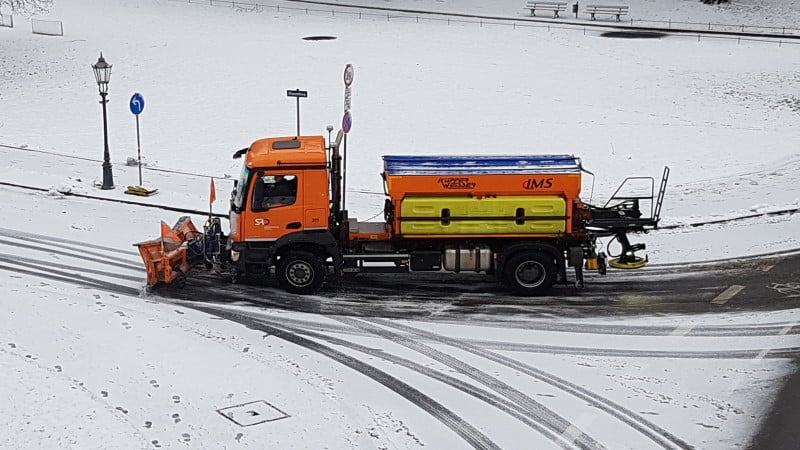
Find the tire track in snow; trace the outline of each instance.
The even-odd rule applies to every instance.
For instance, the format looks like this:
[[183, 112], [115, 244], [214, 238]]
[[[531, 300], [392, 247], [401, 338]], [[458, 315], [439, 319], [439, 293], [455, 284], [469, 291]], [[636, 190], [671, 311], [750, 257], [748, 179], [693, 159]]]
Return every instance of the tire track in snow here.
[[581, 449], [603, 449], [604, 447], [594, 439], [542, 404], [531, 398], [526, 394], [475, 367], [420, 342], [361, 320], [342, 316], [332, 318], [346, 324], [402, 345], [456, 370], [502, 395], [524, 408], [529, 416], [538, 420], [554, 435], [563, 440], [567, 444], [574, 445]]
[[[549, 430], [545, 428], [536, 421], [536, 417], [531, 417], [528, 412], [512, 401], [466, 382], [405, 358], [385, 352], [381, 349], [363, 345], [312, 330], [306, 327], [287, 326], [284, 318], [277, 320], [263, 317], [253, 318], [262, 323], [285, 329], [294, 333], [325, 341], [331, 344], [347, 348], [405, 367], [418, 373], [448, 385], [490, 405], [511, 416], [547, 437], [555, 443], [560, 445], [564, 448], [574, 448], [570, 445], [567, 445]], [[347, 330], [351, 330], [351, 326], [342, 327]], [[364, 335], [368, 333], [358, 333]]]
[[[480, 325], [495, 328], [590, 334], [629, 336], [669, 336], [675, 330], [676, 324], [671, 325], [651, 326], [624, 325], [563, 322], [524, 321], [494, 320], [487, 320]], [[709, 325], [698, 325], [687, 332], [684, 336], [733, 337], [770, 337], [783, 330], [788, 326], [794, 326], [786, 334], [800, 334], [800, 326], [792, 322], [780, 322], [776, 323], [753, 325], [746, 324], [738, 325], [721, 325], [717, 326]], [[463, 325], [464, 321], [445, 319], [433, 321], [437, 323], [447, 323], [459, 325]], [[415, 319], [423, 321], [431, 321], [424, 319]]]
[[[161, 289], [152, 291], [161, 297], [207, 303], [234, 303], [318, 314], [385, 318], [390, 317], [411, 318], [428, 322], [464, 325], [464, 315], [457, 306], [448, 305], [448, 313], [441, 313], [436, 319], [416, 317], [421, 314], [392, 314], [392, 308], [384, 306], [405, 300], [405, 294], [385, 295], [379, 302], [366, 306], [362, 303], [342, 302], [341, 294], [331, 298], [321, 298], [317, 296], [294, 296], [271, 287], [226, 284], [220, 285], [218, 280], [204, 278], [199, 286], [188, 286], [183, 291]], [[591, 356], [672, 358], [701, 359], [705, 358], [722, 359], [747, 359], [755, 356], [751, 348], [692, 351], [604, 349], [585, 347], [552, 346], [514, 342], [465, 339], [467, 343], [487, 349], [510, 349], [514, 351], [551, 354], [562, 353]], [[490, 328], [529, 330], [565, 333], [576, 333], [631, 336], [671, 336], [676, 325], [649, 326], [614, 324], [566, 322], [509, 320], [501, 318], [508, 314], [496, 313], [501, 317], [481, 316], [480, 326]], [[755, 325], [740, 325], [698, 326], [691, 329], [685, 336], [696, 337], [704, 336], [753, 337], [772, 337], [779, 333], [795, 335], [800, 333], [800, 327], [793, 323], [770, 323]], [[334, 333], [359, 334], [357, 330], [344, 328], [336, 324], [286, 319], [293, 326], [303, 328], [313, 328]], [[767, 358], [791, 358], [800, 354], [800, 347], [787, 347], [768, 353]], [[418, 308], [441, 311], [441, 306], [430, 307], [437, 299], [428, 297]], [[197, 300], [201, 292], [205, 300]], [[604, 315], [605, 309], [597, 312]]]
[[22, 239], [27, 238], [33, 240], [49, 241], [67, 244], [72, 244], [84, 248], [92, 248], [102, 250], [105, 252], [110, 252], [135, 256], [139, 256], [138, 252], [110, 247], [87, 242], [73, 240], [28, 232], [4, 228], [0, 227], [0, 236], [13, 237]]
[[[752, 359], [761, 353], [762, 349], [735, 349], [692, 351], [609, 349], [589, 347], [574, 347], [523, 343], [518, 342], [467, 338], [460, 341], [485, 349], [532, 353], [555, 354], [567, 354], [589, 356], [666, 358], [705, 359]], [[772, 337], [779, 335], [787, 335], [800, 334], [800, 326], [795, 323], [780, 323], [762, 327], [742, 326], [722, 327], [721, 331], [712, 328], [710, 332], [705, 332], [699, 327], [699, 333], [694, 328], [683, 336]], [[296, 329], [314, 330], [329, 333], [364, 336], [371, 333], [336, 324], [288, 318], [281, 318], [283, 323]], [[795, 358], [800, 356], [800, 347], [786, 347], [773, 350], [762, 358]], [[668, 327], [653, 327], [659, 329], [654, 333], [621, 333], [609, 332], [601, 334], [647, 336], [670, 336], [675, 326]], [[568, 333], [576, 332], [571, 327], [565, 327], [557, 331]], [[435, 323], [448, 323], [463, 326], [465, 322], [441, 321]], [[600, 334], [599, 332], [590, 330], [576, 331], [582, 333]], [[431, 340], [422, 338], [423, 342], [436, 342]], [[496, 328], [511, 328], [502, 325]], [[546, 331], [554, 331], [549, 328], [545, 328]], [[519, 327], [523, 329], [532, 329], [527, 327]], [[648, 327], [637, 327], [646, 330]]]
[[363, 374], [388, 388], [422, 409], [441, 422], [457, 434], [475, 449], [500, 449], [495, 443], [473, 426], [435, 400], [413, 387], [389, 374], [366, 363], [332, 348], [314, 341], [282, 327], [271, 326], [245, 315], [207, 306], [185, 305], [190, 308], [244, 325], [252, 329], [262, 331], [291, 343], [326, 356], [339, 363]]
[[136, 271], [143, 271], [143, 266], [132, 265], [129, 261], [112, 258], [108, 258], [104, 256], [99, 258], [95, 257], [86, 256], [79, 253], [74, 253], [56, 249], [51, 247], [44, 247], [20, 242], [16, 242], [0, 239], [0, 245], [5, 245], [36, 251], [64, 256], [102, 264], [105, 265], [110, 265], [110, 261], [117, 261], [112, 264], [114, 267], [123, 268]]
[[[241, 312], [237, 314], [253, 321], [299, 335], [306, 336], [338, 346], [348, 348], [404, 367], [453, 387], [506, 413], [544, 435], [563, 448], [575, 448], [561, 440], [550, 431], [541, 426], [530, 413], [516, 403], [479, 387], [402, 357], [387, 353], [381, 349], [370, 347], [315, 331], [319, 329], [319, 323], [311, 321], [290, 319], [282, 317], [278, 319], [262, 315], [260, 311], [253, 311], [256, 315], [249, 315], [249, 312]], [[210, 306], [198, 307], [197, 305], [203, 303], [184, 300], [170, 300], [166, 302], [220, 316], [224, 313], [230, 314], [231, 310], [223, 306]], [[364, 335], [368, 333], [353, 333], [351, 326], [334, 326], [339, 334], [345, 334], [349, 331], [353, 334]]]
[[[406, 294], [385, 292], [382, 297], [373, 301], [364, 301], [355, 290], [345, 293], [336, 292], [330, 297], [324, 292], [315, 296], [297, 296], [281, 291], [278, 287], [268, 286], [225, 283], [213, 275], [189, 278], [189, 285], [183, 290], [160, 289], [151, 290], [155, 294], [165, 298], [182, 299], [190, 301], [221, 302], [239, 302], [240, 304], [271, 307], [301, 312], [362, 317], [387, 317], [410, 318], [420, 321], [461, 325], [465, 323], [464, 311], [450, 302], [441, 302], [430, 294], [416, 303], [416, 307], [426, 311], [418, 314], [411, 311], [407, 314], [395, 314], [391, 305], [408, 300]], [[493, 306], [513, 305], [516, 309], [507, 313], [495, 313], [494, 317], [486, 313], [480, 314], [480, 325], [484, 327], [569, 333], [633, 336], [670, 336], [677, 324], [651, 326], [616, 324], [543, 321], [539, 319], [529, 320], [510, 320], [503, 318], [523, 312], [526, 306], [516, 301], [508, 303], [499, 297]], [[786, 322], [773, 323], [729, 325], [696, 325], [685, 336], [771, 337], [782, 331], [786, 334], [800, 334], [800, 326]], [[318, 326], [334, 332], [342, 332], [342, 327], [330, 323], [308, 322], [309, 325]], [[212, 291], [216, 300], [195, 300], [200, 292], [207, 294]], [[598, 316], [607, 317], [609, 310], [597, 307]], [[687, 357], [702, 357], [702, 352], [686, 352]], [[664, 357], [681, 356], [652, 352], [654, 357]], [[487, 341], [470, 341], [477, 345], [493, 345]], [[426, 317], [432, 309], [438, 312], [435, 318]], [[531, 345], [530, 351], [537, 351], [537, 345]], [[733, 350], [732, 357], [737, 357], [736, 352], [745, 350]], [[304, 326], [302, 322], [294, 321], [297, 326]], [[789, 331], [783, 331], [789, 325]], [[498, 346], [502, 343], [494, 341]]]
[[76, 276], [81, 273], [99, 275], [109, 278], [115, 278], [128, 281], [136, 282], [140, 282], [144, 281], [144, 277], [111, 273], [106, 270], [95, 269], [41, 260], [14, 255], [10, 254], [0, 253], [0, 260], [12, 264], [24, 265], [26, 267], [38, 269], [44, 271], [48, 271], [53, 268], [76, 271]]
[[372, 319], [368, 320], [383, 327], [396, 329], [412, 335], [426, 338], [442, 344], [448, 345], [519, 371], [568, 393], [586, 402], [590, 405], [616, 418], [666, 449], [693, 449], [694, 447], [638, 414], [622, 406], [587, 389], [544, 371], [496, 353], [484, 350], [457, 340], [438, 335], [413, 327], [392, 322], [382, 319]]
[[[723, 350], [691, 351], [664, 351], [618, 349], [608, 349], [581, 347], [563, 347], [509, 342], [470, 340], [465, 340], [471, 344], [484, 349], [505, 350], [517, 352], [555, 354], [565, 354], [587, 356], [626, 357], [643, 358], [718, 359], [753, 359], [760, 354], [762, 358], [797, 358], [800, 354], [800, 347], [791, 347], [771, 350], [768, 354], [762, 355], [763, 349]], [[771, 336], [779, 334], [777, 332]]]
[[[80, 286], [84, 287], [93, 288], [118, 294], [136, 297], [140, 295], [142, 290], [82, 276], [82, 275], [54, 270], [48, 267], [43, 267], [34, 264], [20, 263], [12, 261], [13, 266], [9, 266], [0, 264], [0, 270], [22, 274]], [[23, 269], [18, 266], [29, 267], [36, 270]]]
[[[43, 268], [36, 265], [30, 265], [37, 270], [47, 270], [47, 273], [43, 273], [12, 267], [0, 265], [0, 270], [6, 270], [23, 274], [47, 278], [52, 280], [87, 286], [126, 295], [139, 295], [139, 290], [91, 279], [73, 274], [50, 270], [46, 267]], [[489, 354], [501, 359], [501, 361], [506, 360], [511, 362], [510, 366], [525, 373], [531, 374], [531, 372], [542, 372], [528, 366], [505, 357], [476, 349], [470, 349], [471, 345], [462, 344], [456, 346], [465, 350], [486, 357], [485, 354]], [[418, 334], [429, 334], [411, 327], [407, 327], [389, 323], [380, 319], [373, 319], [374, 322], [381, 323], [382, 325], [406, 328], [408, 332], [412, 332]], [[589, 397], [583, 398], [596, 407], [598, 402], [595, 395], [578, 386], [572, 386], [582, 392]], [[453, 345], [450, 339], [434, 335], [428, 337], [435, 341], [451, 345]], [[636, 415], [631, 412], [623, 408], [619, 412], [623, 415]], [[568, 383], [568, 382], [556, 378], [557, 383]], [[606, 402], [615, 405], [611, 402], [601, 398], [601, 403]], [[678, 446], [678, 448], [692, 448], [688, 446]], [[204, 310], [203, 307], [195, 307], [194, 309]], [[553, 384], [552, 380], [543, 379], [551, 384]], [[618, 414], [610, 413], [619, 418]], [[475, 447], [478, 448], [492, 448], [490, 447]], [[505, 365], [510, 365], [506, 361]], [[644, 422], [648, 421], [640, 418]], [[549, 377], [554, 378], [550, 374]]]
[[[137, 258], [123, 258], [110, 255], [109, 252], [114, 251], [110, 248], [104, 247], [102, 252], [87, 250], [87, 246], [86, 243], [64, 243], [36, 237], [19, 237], [20, 240], [34, 244], [38, 244], [71, 251], [77, 251], [84, 255], [89, 255], [115, 262], [123, 264], [130, 264], [142, 257], [137, 253], [130, 253], [132, 257], [134, 254]], [[121, 252], [118, 248], [116, 252]]]
[[[139, 291], [110, 283], [106, 283], [79, 275], [56, 271], [52, 271], [50, 267], [43, 267], [37, 264], [28, 264], [24, 263], [19, 265], [30, 267], [34, 269], [48, 271], [47, 274], [38, 273], [31, 271], [3, 266], [0, 266], [3, 269], [15, 271], [19, 273], [25, 273], [52, 279], [54, 280], [87, 285], [91, 287], [101, 288], [100, 289], [116, 291], [128, 295], [137, 295]], [[6, 262], [15, 263], [15, 261], [7, 261], [11, 258], [6, 258]]]

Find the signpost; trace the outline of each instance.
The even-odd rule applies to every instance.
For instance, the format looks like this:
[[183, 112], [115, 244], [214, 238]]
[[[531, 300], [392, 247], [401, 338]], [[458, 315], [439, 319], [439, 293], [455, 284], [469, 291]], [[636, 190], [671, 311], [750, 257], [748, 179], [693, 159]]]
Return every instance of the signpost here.
[[300, 137], [300, 98], [308, 98], [308, 92], [297, 89], [293, 90], [287, 90], [287, 97], [295, 97], [297, 101], [297, 136]]
[[141, 154], [140, 137], [139, 116], [143, 111], [145, 104], [144, 97], [139, 93], [134, 93], [131, 98], [129, 103], [130, 111], [135, 116], [136, 120], [137, 146], [138, 166], [139, 184], [136, 186], [129, 186], [125, 192], [125, 193], [134, 195], [149, 196], [157, 192], [157, 189], [150, 190], [142, 187], [142, 173]]
[[[343, 78], [345, 88], [344, 95], [344, 113], [342, 121], [342, 130], [344, 134], [343, 159], [343, 186], [346, 186], [347, 160], [347, 134], [351, 131], [353, 120], [352, 115], [350, 111], [352, 102], [352, 92], [351, 88], [354, 78], [354, 68], [351, 64], [347, 64], [344, 71]], [[342, 209], [345, 209], [345, 201], [344, 190], [343, 188], [342, 203]]]
[[138, 186], [142, 186], [141, 154], [140, 139], [139, 116], [144, 108], [144, 97], [139, 93], [134, 93], [130, 100], [129, 104], [131, 112], [135, 115], [136, 121], [137, 143], [138, 166], [139, 176], [139, 182]]

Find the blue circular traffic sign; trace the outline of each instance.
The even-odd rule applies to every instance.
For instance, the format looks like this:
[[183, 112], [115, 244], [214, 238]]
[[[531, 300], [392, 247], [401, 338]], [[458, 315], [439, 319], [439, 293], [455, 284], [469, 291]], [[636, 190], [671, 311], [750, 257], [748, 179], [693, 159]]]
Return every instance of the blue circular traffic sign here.
[[143, 96], [139, 93], [134, 93], [130, 100], [129, 104], [131, 112], [135, 115], [139, 115], [143, 111], [144, 107], [144, 100]]
[[342, 121], [342, 129], [344, 133], [348, 133], [351, 129], [352, 125], [352, 115], [350, 111], [346, 111], [344, 114]]

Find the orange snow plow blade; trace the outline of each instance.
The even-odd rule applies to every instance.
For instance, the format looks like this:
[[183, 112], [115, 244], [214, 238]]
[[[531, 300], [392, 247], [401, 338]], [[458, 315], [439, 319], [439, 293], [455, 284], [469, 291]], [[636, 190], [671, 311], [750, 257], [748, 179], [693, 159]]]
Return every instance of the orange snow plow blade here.
[[188, 216], [182, 216], [172, 228], [162, 221], [162, 229], [160, 238], [135, 244], [139, 249], [146, 269], [148, 286], [155, 286], [159, 284], [170, 285], [174, 283], [177, 287], [184, 287], [186, 280], [185, 275], [191, 267], [193, 262], [190, 256], [190, 244], [202, 238], [202, 233], [197, 229]]

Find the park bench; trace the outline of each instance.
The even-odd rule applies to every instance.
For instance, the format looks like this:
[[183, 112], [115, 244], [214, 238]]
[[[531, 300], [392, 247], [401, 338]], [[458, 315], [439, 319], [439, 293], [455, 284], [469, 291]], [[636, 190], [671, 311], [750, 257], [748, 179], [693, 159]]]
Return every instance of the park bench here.
[[607, 14], [616, 16], [616, 21], [620, 22], [620, 17], [627, 14], [629, 7], [624, 5], [587, 5], [585, 12], [591, 14], [591, 20], [595, 20], [595, 14]]
[[535, 16], [535, 11], [537, 10], [552, 11], [554, 14], [554, 18], [559, 18], [559, 12], [565, 11], [567, 3], [565, 2], [550, 2], [528, 1], [525, 9], [530, 10], [531, 16]]

